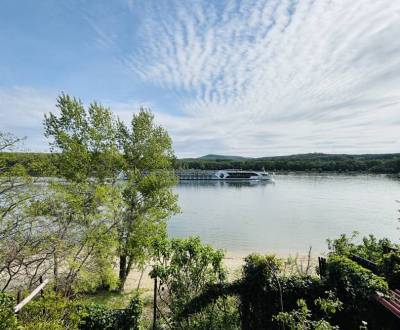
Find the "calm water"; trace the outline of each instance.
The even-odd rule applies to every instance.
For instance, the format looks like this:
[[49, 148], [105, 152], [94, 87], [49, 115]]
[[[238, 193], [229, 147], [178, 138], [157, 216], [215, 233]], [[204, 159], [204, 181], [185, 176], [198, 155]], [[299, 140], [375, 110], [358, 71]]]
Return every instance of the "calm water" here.
[[359, 175], [355, 176], [339, 175], [276, 175], [274, 184], [268, 183], [192, 181], [182, 182], [174, 188], [178, 194], [182, 213], [175, 216], [169, 221], [169, 234], [175, 237], [200, 236], [202, 240], [216, 247], [235, 253], [259, 252], [296, 253], [305, 254], [311, 244], [314, 252], [326, 252], [326, 238], [335, 238], [341, 233], [350, 233], [356, 230], [362, 234], [374, 233], [378, 237], [387, 237], [397, 241], [400, 236], [397, 219], [399, 215], [397, 210], [400, 206], [396, 201], [400, 198], [400, 181], [383, 176], [375, 176]]

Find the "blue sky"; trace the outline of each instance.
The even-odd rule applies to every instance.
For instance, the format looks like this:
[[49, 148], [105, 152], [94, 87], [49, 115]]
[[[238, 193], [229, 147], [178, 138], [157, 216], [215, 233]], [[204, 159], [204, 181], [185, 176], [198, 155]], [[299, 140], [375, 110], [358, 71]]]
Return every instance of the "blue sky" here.
[[63, 91], [80, 98], [86, 103], [96, 100], [110, 107], [117, 115], [127, 121], [141, 105], [151, 107], [158, 123], [167, 128], [173, 138], [176, 154], [180, 157], [197, 156], [209, 153], [261, 156], [313, 152], [340, 153], [367, 153], [400, 152], [400, 1], [384, 0], [219, 0], [209, 1], [139, 0], [92, 1], [76, 0], [58, 1], [2, 0], [0, 6], [0, 130], [27, 137], [24, 149], [42, 151], [48, 150], [47, 141], [43, 138], [42, 121], [44, 113], [56, 110], [54, 106], [57, 95]]

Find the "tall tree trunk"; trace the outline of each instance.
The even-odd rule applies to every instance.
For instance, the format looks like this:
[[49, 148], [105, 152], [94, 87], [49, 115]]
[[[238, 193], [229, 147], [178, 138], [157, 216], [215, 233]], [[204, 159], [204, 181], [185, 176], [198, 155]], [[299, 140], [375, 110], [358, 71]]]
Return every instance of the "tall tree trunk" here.
[[134, 260], [131, 255], [121, 255], [120, 258], [119, 280], [119, 292], [123, 292], [126, 280], [127, 280], [128, 275], [129, 275], [133, 265], [133, 260]]
[[58, 262], [58, 256], [56, 251], [55, 251], [53, 256], [54, 260], [53, 268], [54, 280], [54, 290], [56, 291], [58, 290], [58, 286], [59, 282], [58, 279], [59, 279]]
[[119, 266], [119, 285], [118, 290], [121, 292], [123, 292], [127, 276], [127, 256], [125, 255], [120, 255]]

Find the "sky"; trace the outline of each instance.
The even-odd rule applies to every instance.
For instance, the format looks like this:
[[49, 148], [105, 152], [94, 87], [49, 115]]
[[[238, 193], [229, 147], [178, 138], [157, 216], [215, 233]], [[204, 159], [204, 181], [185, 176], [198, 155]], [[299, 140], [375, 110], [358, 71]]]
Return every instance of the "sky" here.
[[21, 149], [29, 151], [49, 151], [48, 142], [43, 136], [43, 117], [45, 113], [56, 112], [56, 98], [62, 92], [78, 97], [86, 104], [95, 100], [109, 107], [117, 116], [127, 121], [142, 106], [151, 108], [158, 123], [167, 129], [173, 140], [177, 157], [194, 157], [212, 153], [257, 157], [315, 152], [334, 153], [381, 153], [400, 152], [400, 0], [171, 0], [39, 0], [0, 0], [0, 130], [27, 137]]

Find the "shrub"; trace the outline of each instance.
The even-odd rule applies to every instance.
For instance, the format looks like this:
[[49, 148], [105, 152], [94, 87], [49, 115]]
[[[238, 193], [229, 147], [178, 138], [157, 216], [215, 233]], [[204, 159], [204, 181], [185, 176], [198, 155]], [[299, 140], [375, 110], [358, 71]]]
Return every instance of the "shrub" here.
[[14, 306], [14, 299], [5, 293], [0, 292], [0, 330], [8, 330], [17, 329], [17, 320], [16, 318], [13, 310]]
[[311, 303], [318, 297], [324, 294], [326, 289], [325, 284], [316, 277], [310, 276], [301, 276], [297, 275], [287, 276], [282, 272], [283, 261], [273, 255], [262, 256], [257, 254], [251, 254], [245, 260], [246, 262], [243, 268], [243, 276], [240, 282], [240, 288], [238, 292], [240, 299], [241, 320], [243, 329], [276, 329], [280, 328], [278, 324], [271, 319], [273, 315], [296, 308], [298, 299], [304, 299], [307, 303]]
[[385, 254], [382, 259], [380, 266], [381, 273], [384, 275], [387, 280], [388, 283], [391, 288], [400, 288], [400, 257], [398, 252], [390, 252], [392, 253]]
[[388, 292], [388, 286], [386, 281], [381, 277], [374, 274], [369, 270], [364, 268], [355, 262], [346, 257], [333, 255], [329, 257], [327, 265], [327, 279], [330, 287], [336, 288], [339, 295], [339, 299], [348, 305], [359, 305], [360, 301], [364, 301], [369, 299], [369, 297], [377, 291], [384, 293]]
[[339, 238], [333, 240], [329, 239], [327, 240], [328, 244], [328, 248], [332, 254], [344, 256], [350, 256], [351, 254], [355, 254], [376, 263], [380, 264], [384, 255], [388, 253], [390, 249], [397, 248], [397, 245], [393, 244], [389, 239], [385, 238], [381, 239], [377, 239], [374, 235], [370, 235], [362, 238], [362, 242], [360, 244], [356, 244], [354, 241], [357, 237], [359, 233], [355, 232], [349, 237], [343, 233]]
[[30, 302], [21, 310], [18, 316], [19, 321], [24, 329], [78, 329], [81, 317], [81, 308], [79, 303], [64, 297], [50, 290], [44, 293], [44, 296]]
[[124, 330], [135, 330], [139, 329], [143, 306], [142, 302], [137, 294], [132, 299], [129, 305], [126, 309], [110, 309], [102, 305], [96, 304], [92, 304], [84, 307], [82, 320], [79, 328], [83, 330], [94, 330], [98, 329], [109, 330], [115, 329]]
[[329, 318], [342, 308], [342, 303], [336, 298], [334, 294], [330, 291], [327, 298], [318, 298], [314, 301], [314, 305], [318, 307], [323, 314], [322, 318], [313, 319], [313, 315], [307, 305], [306, 301], [300, 298], [297, 302], [298, 308], [289, 312], [281, 312], [277, 315], [273, 317], [273, 319], [291, 330], [327, 330], [340, 329], [336, 326], [334, 326], [329, 323]]
[[28, 330], [49, 329], [83, 329], [87, 330], [102, 329], [106, 329], [134, 330], [139, 329], [139, 325], [142, 312], [142, 303], [138, 296], [134, 296], [129, 305], [126, 309], [110, 309], [102, 305], [96, 304], [83, 304], [79, 301], [65, 298], [51, 291], [45, 293], [45, 296], [37, 300], [33, 300], [22, 309], [19, 315], [19, 320], [24, 329]]
[[371, 300], [371, 296], [377, 291], [384, 293], [388, 293], [388, 284], [383, 278], [374, 274], [369, 270], [364, 268], [355, 262], [343, 256], [331, 255], [328, 260], [327, 265], [327, 273], [326, 280], [329, 287], [336, 290], [337, 296], [344, 305], [343, 311], [337, 320], [339, 325], [343, 328], [356, 328], [364, 320], [374, 320], [374, 316], [377, 312], [376, 310], [377, 306]]
[[[198, 237], [192, 237], [188, 239], [178, 239], [159, 241], [154, 244], [155, 262], [151, 275], [159, 279], [159, 286], [157, 294], [159, 302], [157, 306], [161, 317], [160, 321], [165, 323], [169, 328], [200, 329], [235, 329], [238, 325], [238, 318], [236, 299], [229, 299], [223, 295], [209, 302], [204, 309], [193, 314], [185, 309], [190, 302], [207, 288], [213, 285], [221, 285], [225, 282], [226, 274], [222, 264], [224, 253], [219, 250], [215, 250], [207, 245], [202, 245]], [[191, 311], [197, 306], [192, 306]]]

